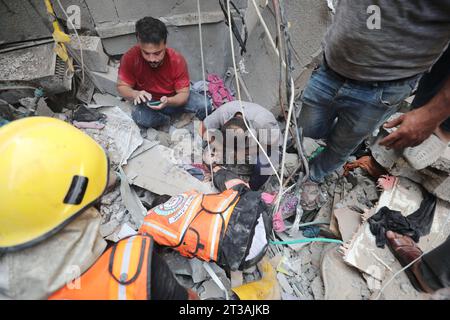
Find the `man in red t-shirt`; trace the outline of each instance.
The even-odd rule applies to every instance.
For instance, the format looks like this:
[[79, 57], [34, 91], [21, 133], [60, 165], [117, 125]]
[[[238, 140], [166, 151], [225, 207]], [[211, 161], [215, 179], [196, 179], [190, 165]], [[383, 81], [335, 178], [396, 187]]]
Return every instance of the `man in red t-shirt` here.
[[211, 111], [211, 104], [207, 98], [206, 103], [206, 109], [204, 96], [190, 89], [190, 80], [187, 65], [183, 56], [173, 49], [166, 46], [168, 32], [164, 23], [151, 17], [146, 17], [139, 20], [136, 24], [136, 33], [138, 44], [125, 53], [121, 60], [117, 84], [117, 89], [121, 96], [128, 100], [133, 101], [136, 106], [132, 113], [133, 120], [139, 125], [147, 128], [167, 125], [171, 119], [168, 115], [179, 112], [187, 112], [194, 113], [202, 121]]

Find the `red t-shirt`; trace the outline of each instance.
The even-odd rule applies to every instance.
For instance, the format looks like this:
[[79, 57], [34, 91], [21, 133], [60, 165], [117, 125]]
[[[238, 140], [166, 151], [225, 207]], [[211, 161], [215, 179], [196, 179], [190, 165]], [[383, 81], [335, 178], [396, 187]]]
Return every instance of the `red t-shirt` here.
[[163, 62], [158, 68], [153, 68], [146, 62], [141, 53], [139, 45], [136, 45], [123, 55], [119, 69], [119, 79], [125, 82], [131, 86], [136, 90], [144, 90], [152, 94], [154, 100], [158, 100], [163, 96], [174, 96], [177, 90], [191, 86], [186, 62], [183, 56], [172, 48], [167, 48]]

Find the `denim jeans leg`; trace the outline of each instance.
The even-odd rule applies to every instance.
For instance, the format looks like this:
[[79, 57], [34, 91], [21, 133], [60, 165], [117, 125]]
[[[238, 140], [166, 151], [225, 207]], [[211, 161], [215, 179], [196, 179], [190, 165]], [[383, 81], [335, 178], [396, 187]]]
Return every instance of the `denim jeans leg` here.
[[410, 95], [419, 77], [411, 80], [395, 82], [361, 83], [354, 81], [347, 82], [341, 89], [333, 104], [336, 109], [338, 119], [329, 136], [326, 149], [313, 160], [311, 164], [311, 178], [313, 181], [320, 182], [329, 174], [343, 165], [348, 158], [362, 142], [366, 138], [393, 114], [397, 111], [399, 104]]
[[159, 111], [153, 110], [145, 104], [138, 104], [132, 112], [132, 117], [136, 124], [142, 127], [148, 128], [152, 128], [162, 126], [168, 124], [170, 121], [170, 117], [164, 114]]
[[[168, 107], [162, 110], [163, 113], [167, 115], [171, 115], [179, 113], [194, 113], [198, 119], [203, 120], [206, 116], [205, 106], [204, 99], [204, 95], [192, 90], [190, 90], [188, 102], [184, 106], [180, 107]], [[208, 116], [212, 111], [212, 105], [210, 101], [207, 96], [207, 100], [206, 104], [208, 109]]]
[[339, 89], [343, 84], [342, 80], [335, 76], [325, 64], [322, 64], [318, 69], [314, 70], [312, 75], [301, 97], [302, 109], [299, 117], [298, 122], [303, 131], [303, 136], [315, 139], [326, 138], [330, 132], [337, 115], [336, 116], [336, 111], [333, 107], [333, 101], [338, 92]]
[[190, 90], [189, 99], [187, 103], [184, 107], [184, 112], [195, 113], [196, 117], [201, 120], [204, 120], [208, 113], [208, 116], [212, 111], [212, 105], [208, 97], [206, 98], [206, 102], [207, 112], [206, 114], [205, 105], [205, 99], [204, 95], [192, 90]]

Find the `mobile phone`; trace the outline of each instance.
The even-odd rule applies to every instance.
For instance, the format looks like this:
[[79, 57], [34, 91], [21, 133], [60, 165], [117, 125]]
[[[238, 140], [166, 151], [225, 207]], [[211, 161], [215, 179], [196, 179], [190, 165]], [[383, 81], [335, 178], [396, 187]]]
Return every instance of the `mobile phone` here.
[[161, 104], [161, 102], [159, 101], [148, 101], [147, 104], [149, 106], [157, 106]]

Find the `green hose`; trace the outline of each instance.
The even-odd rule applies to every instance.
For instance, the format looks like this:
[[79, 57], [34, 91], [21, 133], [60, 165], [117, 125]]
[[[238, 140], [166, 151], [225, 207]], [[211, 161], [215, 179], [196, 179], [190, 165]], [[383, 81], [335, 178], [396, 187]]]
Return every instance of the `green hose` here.
[[289, 244], [307, 243], [314, 242], [321, 242], [334, 243], [343, 244], [344, 242], [340, 240], [325, 238], [308, 238], [306, 239], [301, 239], [285, 241], [270, 241], [270, 244], [278, 245]]

